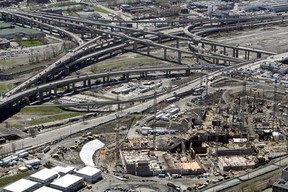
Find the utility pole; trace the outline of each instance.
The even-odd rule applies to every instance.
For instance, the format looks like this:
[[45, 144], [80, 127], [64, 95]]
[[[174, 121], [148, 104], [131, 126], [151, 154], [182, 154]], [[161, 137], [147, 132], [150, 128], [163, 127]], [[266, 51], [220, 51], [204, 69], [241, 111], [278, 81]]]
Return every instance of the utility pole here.
[[278, 83], [278, 79], [275, 79], [274, 91], [273, 104], [273, 116], [272, 125], [272, 129], [275, 129], [276, 112], [277, 102], [277, 88], [278, 84], [276, 83]]
[[119, 118], [119, 114], [116, 114], [117, 123], [116, 134], [115, 143], [116, 141], [115, 145], [116, 143], [115, 148], [115, 161], [117, 167], [117, 163], [119, 159], [119, 131], [120, 127]]
[[[154, 111], [154, 118], [156, 121], [157, 106], [157, 95], [156, 88], [155, 86], [154, 93], [154, 99], [153, 103]], [[155, 151], [156, 147], [156, 128], [157, 127], [153, 126], [153, 148]]]

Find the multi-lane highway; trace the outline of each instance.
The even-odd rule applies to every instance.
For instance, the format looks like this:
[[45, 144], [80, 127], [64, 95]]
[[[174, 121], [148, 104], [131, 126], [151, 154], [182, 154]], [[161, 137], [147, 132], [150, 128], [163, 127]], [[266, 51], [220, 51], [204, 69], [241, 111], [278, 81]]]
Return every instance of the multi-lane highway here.
[[[3, 20], [9, 20], [32, 27], [41, 27], [41, 21], [44, 22], [46, 28], [59, 30], [63, 28], [70, 29], [76, 26], [86, 30], [87, 29], [96, 32], [99, 36], [86, 43], [83, 40], [79, 41], [80, 46], [70, 53], [41, 72], [18, 86], [7, 94], [0, 102], [0, 110], [6, 110], [7, 106], [12, 107], [21, 107], [21, 101], [31, 94], [37, 94], [50, 91], [59, 85], [68, 84], [80, 78], [83, 83], [94, 75], [89, 76], [63, 79], [55, 82], [57, 73], [61, 73], [60, 78], [67, 69], [69, 75], [69, 67], [80, 63], [81, 64], [89, 59], [93, 58], [92, 63], [99, 60], [100, 57], [109, 54], [111, 55], [113, 51], [125, 51], [125, 47], [132, 46], [132, 51], [138, 49], [137, 44], [148, 47], [153, 46], [164, 50], [164, 55], [167, 50], [177, 51], [181, 59], [181, 53], [190, 54], [201, 58], [220, 59], [227, 61], [233, 61], [241, 64], [235, 64], [226, 68], [227, 69], [253, 64], [253, 61], [245, 62], [241, 59], [219, 54], [209, 53], [202, 54], [179, 49], [179, 40], [192, 40], [188, 37], [182, 37], [156, 32], [143, 32], [143, 30], [134, 29], [98, 23], [85, 21], [85, 22], [70, 18], [65, 18], [57, 16], [53, 16], [45, 17], [40, 14], [26, 13], [22, 12], [16, 13], [12, 13], [5, 11], [1, 11]], [[84, 125], [80, 123], [49, 132], [40, 134], [35, 138], [26, 138], [22, 140], [15, 141], [13, 145], [18, 149], [25, 147], [34, 146], [41, 143], [52, 141], [61, 135], [66, 136], [72, 133], [77, 132], [108, 121], [115, 119], [115, 114], [111, 114], [104, 117], [98, 118], [94, 120], [90, 120]], [[135, 106], [124, 111], [122, 115], [126, 113], [140, 112], [152, 106], [153, 101], [148, 101], [140, 105]], [[200, 79], [198, 79], [175, 91], [177, 95], [192, 89], [199, 84]], [[176, 40], [176, 48], [160, 44], [165, 39]], [[270, 16], [260, 17], [264, 20], [266, 19], [283, 20], [286, 16], [275, 16]], [[160, 102], [172, 96], [171, 92], [158, 97], [157, 102]], [[3, 146], [2, 153], [11, 150], [11, 143]], [[220, 75], [224, 69], [221, 69], [208, 75], [212, 77]], [[240, 18], [232, 21], [242, 22], [254, 20]], [[110, 30], [106, 29], [100, 29], [92, 27], [94, 25], [104, 27], [110, 27]], [[96, 74], [94, 78], [98, 75], [98, 77], [107, 75], [108, 74]], [[118, 30], [126, 30], [125, 34]], [[83, 22], [82, 25], [75, 23]], [[260, 24], [257, 20], [255, 24]], [[225, 27], [230, 24], [225, 23]], [[124, 73], [120, 71], [118, 75]], [[99, 41], [96, 45], [92, 44]], [[62, 133], [57, 135], [57, 132]], [[204, 22], [203, 20], [198, 22]], [[12, 101], [13, 105], [10, 105]], [[56, 26], [50, 24], [55, 24]], [[114, 31], [116, 29], [119, 31]]]

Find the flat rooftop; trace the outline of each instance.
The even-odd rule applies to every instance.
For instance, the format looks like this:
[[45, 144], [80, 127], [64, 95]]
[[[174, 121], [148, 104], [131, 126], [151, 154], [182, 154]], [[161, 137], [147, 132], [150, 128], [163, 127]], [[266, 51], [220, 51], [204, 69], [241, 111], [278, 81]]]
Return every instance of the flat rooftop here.
[[35, 192], [62, 192], [59, 190], [55, 189], [45, 186], [42, 187], [34, 191]]
[[17, 181], [4, 188], [4, 190], [16, 192], [20, 192], [26, 190], [27, 190], [34, 187], [35, 186], [39, 184], [36, 182], [25, 179], [21, 179]]
[[60, 187], [64, 188], [68, 188], [72, 185], [80, 181], [81, 180], [83, 180], [83, 178], [81, 177], [69, 174], [66, 175], [58, 179], [51, 183], [51, 185], [59, 186]]
[[53, 170], [59, 173], [59, 172], [62, 173], [66, 174], [74, 170], [76, 168], [69, 166], [65, 167], [57, 166], [55, 167], [53, 167], [52, 170]]
[[48, 169], [45, 168], [31, 175], [30, 178], [34, 178], [45, 181], [46, 180], [47, 180], [56, 176], [57, 176], [58, 172], [54, 171], [56, 170]]
[[100, 172], [101, 174], [101, 170], [98, 169], [93, 167], [87, 166], [77, 171], [77, 173], [79, 173], [85, 175], [92, 176]]

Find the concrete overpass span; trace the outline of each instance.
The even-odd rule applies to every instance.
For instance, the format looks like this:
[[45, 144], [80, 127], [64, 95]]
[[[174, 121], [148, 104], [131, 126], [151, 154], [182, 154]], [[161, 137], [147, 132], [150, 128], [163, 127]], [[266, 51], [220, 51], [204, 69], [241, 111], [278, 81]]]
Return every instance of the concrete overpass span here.
[[[10, 109], [18, 109], [18, 110], [26, 105], [36, 101], [42, 102], [45, 99], [50, 99], [54, 97], [57, 97], [57, 93], [60, 88], [66, 88], [67, 91], [76, 91], [79, 89], [87, 88], [91, 88], [96, 85], [103, 83], [115, 82], [114, 78], [120, 78], [121, 81], [127, 81], [133, 78], [147, 78], [154, 75], [158, 76], [171, 77], [176, 74], [187, 75], [187, 76], [191, 75], [193, 71], [203, 69], [202, 66], [189, 67], [185, 66], [181, 66], [177, 67], [171, 67], [155, 68], [143, 69], [127, 70], [87, 75], [78, 76], [59, 80], [37, 86], [14, 94], [1, 100], [0, 103], [0, 111], [6, 111], [8, 114]], [[214, 66], [213, 68], [217, 69], [222, 68], [221, 66]]]

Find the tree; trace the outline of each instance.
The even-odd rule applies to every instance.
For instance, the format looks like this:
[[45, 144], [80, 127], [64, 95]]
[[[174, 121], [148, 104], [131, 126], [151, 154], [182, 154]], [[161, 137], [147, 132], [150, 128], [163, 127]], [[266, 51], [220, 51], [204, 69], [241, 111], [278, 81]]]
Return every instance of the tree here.
[[14, 38], [15, 42], [19, 44], [20, 45], [22, 40], [22, 36], [19, 34], [17, 34]]

